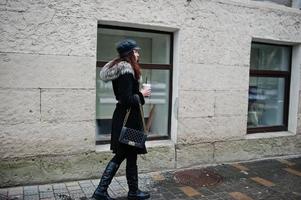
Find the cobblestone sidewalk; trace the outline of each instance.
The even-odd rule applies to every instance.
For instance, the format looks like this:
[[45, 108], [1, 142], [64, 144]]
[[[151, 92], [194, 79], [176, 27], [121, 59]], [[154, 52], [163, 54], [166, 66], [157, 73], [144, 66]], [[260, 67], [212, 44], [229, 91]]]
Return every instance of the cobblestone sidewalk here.
[[[178, 171], [160, 172], [143, 174], [139, 175], [139, 184], [141, 189], [150, 191], [151, 195], [151, 199], [158, 200], [181, 200], [191, 199], [214, 200], [301, 200], [301, 157], [283, 160], [267, 160], [255, 162], [242, 163], [238, 163], [230, 165], [221, 165], [213, 167], [207, 167], [206, 170], [216, 173], [223, 177], [222, 181], [216, 185], [207, 187], [201, 186], [197, 187], [179, 184], [175, 179], [174, 174]], [[49, 200], [71, 200], [75, 199], [84, 200], [89, 199], [98, 184], [99, 180], [89, 180], [49, 184], [7, 188], [0, 188], [0, 199]], [[109, 192], [111, 196], [119, 200], [126, 200], [127, 190], [127, 186], [125, 176], [115, 177], [110, 185]]]

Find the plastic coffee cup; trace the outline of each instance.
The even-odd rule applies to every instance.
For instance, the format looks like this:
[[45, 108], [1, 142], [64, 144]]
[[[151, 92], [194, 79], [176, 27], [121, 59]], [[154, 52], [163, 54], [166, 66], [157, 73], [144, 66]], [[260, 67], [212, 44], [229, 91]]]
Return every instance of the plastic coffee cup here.
[[151, 84], [145, 83], [142, 84], [143, 88], [144, 89], [151, 89]]

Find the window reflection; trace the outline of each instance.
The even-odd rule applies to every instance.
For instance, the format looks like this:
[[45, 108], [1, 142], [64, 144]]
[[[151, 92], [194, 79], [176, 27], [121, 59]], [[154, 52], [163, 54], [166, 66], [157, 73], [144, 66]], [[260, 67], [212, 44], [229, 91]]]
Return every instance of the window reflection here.
[[251, 77], [249, 91], [249, 97], [248, 120], [248, 127], [257, 127], [268, 126], [283, 125], [283, 119], [284, 97], [284, 79], [282, 78]]
[[[171, 82], [170, 78], [172, 67], [170, 62], [171, 48], [171, 34], [152, 31], [151, 32], [143, 31], [122, 30], [114, 28], [100, 27], [98, 28], [97, 43], [97, 59], [98, 63], [104, 63], [116, 57], [117, 56], [116, 45], [119, 41], [126, 38], [130, 38], [135, 40], [141, 48], [139, 52], [141, 65], [145, 64], [147, 69], [142, 69], [142, 83], [148, 82], [147, 83], [151, 84], [152, 93], [149, 98], [145, 98], [146, 102], [144, 106], [144, 116], [146, 123], [146, 125], [150, 132], [149, 137], [167, 137], [169, 134], [169, 114], [170, 92], [169, 90]], [[111, 82], [105, 83], [99, 78], [100, 67], [97, 67], [96, 74], [96, 141], [108, 141], [110, 138], [111, 127], [112, 121], [111, 121], [114, 109], [117, 102], [113, 93], [112, 84]]]

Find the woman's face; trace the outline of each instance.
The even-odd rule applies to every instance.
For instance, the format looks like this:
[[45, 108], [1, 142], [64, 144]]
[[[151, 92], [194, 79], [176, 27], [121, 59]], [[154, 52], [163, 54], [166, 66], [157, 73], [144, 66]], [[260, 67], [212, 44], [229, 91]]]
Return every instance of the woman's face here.
[[139, 60], [139, 54], [138, 50], [135, 49], [133, 50], [135, 58], [138, 63]]

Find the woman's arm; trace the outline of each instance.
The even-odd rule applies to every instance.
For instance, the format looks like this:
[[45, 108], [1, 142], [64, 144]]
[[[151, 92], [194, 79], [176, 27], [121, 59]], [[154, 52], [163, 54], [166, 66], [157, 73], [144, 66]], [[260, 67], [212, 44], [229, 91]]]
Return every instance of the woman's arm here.
[[140, 92], [138, 92], [138, 93], [140, 100], [141, 104], [144, 105], [145, 103], [144, 95]]

